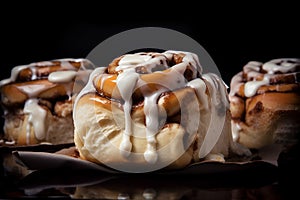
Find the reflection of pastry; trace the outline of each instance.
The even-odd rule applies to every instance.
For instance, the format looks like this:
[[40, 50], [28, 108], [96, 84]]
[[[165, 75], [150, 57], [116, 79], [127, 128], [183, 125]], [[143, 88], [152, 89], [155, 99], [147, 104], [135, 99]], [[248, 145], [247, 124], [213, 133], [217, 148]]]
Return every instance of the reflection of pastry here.
[[130, 171], [134, 166], [141, 166], [148, 170], [158, 169], [171, 164], [172, 167], [183, 167], [194, 161], [205, 158], [224, 160], [223, 156], [227, 157], [234, 146], [232, 142], [230, 120], [229, 105], [226, 88], [222, 80], [214, 74], [202, 74], [202, 69], [196, 55], [189, 52], [167, 51], [162, 53], [150, 52], [144, 52], [123, 55], [113, 60], [108, 67], [97, 68], [91, 75], [89, 82], [76, 99], [74, 107], [75, 143], [82, 158], [99, 163], [107, 164], [112, 167], [125, 169]]
[[[146, 184], [139, 181], [139, 184], [130, 182], [130, 184], [125, 184], [125, 187], [117, 182], [113, 180], [110, 182], [96, 185], [81, 187], [77, 187], [74, 193], [70, 195], [72, 199], [175, 199], [180, 199], [193, 190], [190, 188], [180, 185], [179, 183], [176, 187], [174, 184], [172, 188], [169, 183], [165, 183], [164, 185], [155, 185], [157, 187], [149, 187], [149, 185], [153, 185], [155, 184]], [[161, 181], [156, 181], [159, 182]], [[120, 182], [123, 183], [125, 182]]]
[[10, 143], [20, 145], [26, 145], [44, 142], [55, 144], [73, 142], [72, 100], [74, 96], [73, 85], [74, 87], [75, 76], [82, 75], [79, 82], [84, 82], [84, 75], [87, 79], [88, 72], [87, 68], [91, 67], [92, 63], [85, 59], [61, 59], [57, 60], [40, 62], [14, 67], [11, 72], [11, 77], [0, 82], [1, 102], [4, 112], [5, 123], [4, 124], [4, 138], [7, 144]]
[[[180, 183], [177, 179], [170, 181], [170, 177], [164, 177], [167, 178], [163, 180], [156, 177], [146, 177], [148, 176], [139, 179], [134, 177], [116, 178], [112, 178], [111, 180], [107, 180], [102, 183], [92, 185], [84, 186], [77, 186], [75, 192], [70, 194], [72, 199], [133, 199], [159, 199], [163, 200], [168, 199], [182, 199], [185, 197], [199, 198], [198, 193], [204, 194], [209, 193], [209, 190], [205, 190], [200, 188], [196, 189], [196, 187], [192, 186], [181, 180]], [[226, 195], [226, 193], [230, 194], [230, 190], [226, 191], [225, 190], [221, 192]], [[217, 192], [210, 192], [216, 194], [216, 193]]]
[[[76, 187], [75, 191], [71, 191], [65, 192], [73, 199], [132, 199], [130, 200], [139, 199], [139, 200], [146, 199], [164, 200], [169, 199], [175, 200], [188, 199], [226, 199], [230, 200], [235, 199], [281, 199], [282, 195], [276, 186], [270, 183], [264, 185], [258, 182], [258, 180], [254, 186], [249, 185], [249, 178], [247, 185], [242, 185], [241, 180], [238, 181], [238, 185], [232, 185], [234, 181], [226, 179], [226, 181], [221, 178], [216, 179], [210, 178], [210, 180], [202, 179], [195, 177], [190, 177], [184, 179], [172, 176], [158, 177], [153, 176], [147, 177], [136, 178], [128, 176], [124, 178], [112, 178], [109, 180], [104, 180], [103, 182], [91, 185], [79, 186]], [[220, 181], [224, 181], [224, 184], [216, 183]]]
[[251, 61], [244, 66], [243, 70], [234, 76], [231, 81], [229, 99], [230, 97], [230, 106], [233, 120], [232, 123], [234, 138], [240, 143], [250, 148], [260, 148], [264, 146], [275, 142], [284, 143], [294, 142], [295, 138], [295, 134], [299, 133], [300, 127], [300, 72], [300, 59], [290, 59], [286, 58], [282, 59], [275, 59], [265, 63]]

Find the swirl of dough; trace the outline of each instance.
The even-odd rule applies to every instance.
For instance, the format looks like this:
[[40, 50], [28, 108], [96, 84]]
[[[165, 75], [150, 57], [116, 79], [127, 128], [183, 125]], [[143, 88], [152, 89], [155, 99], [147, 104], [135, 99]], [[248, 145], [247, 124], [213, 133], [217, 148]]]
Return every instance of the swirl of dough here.
[[231, 88], [229, 96], [251, 97], [256, 94], [260, 94], [269, 91], [279, 91], [283, 92], [288, 91], [293, 91], [297, 89], [300, 78], [300, 59], [292, 58], [284, 58], [282, 59], [274, 59], [268, 62], [264, 63], [253, 61], [250, 62], [245, 65], [242, 72], [239, 73], [234, 76], [231, 82], [230, 88]]
[[[295, 125], [287, 125], [291, 121], [290, 116], [294, 116], [298, 109], [300, 100], [299, 94], [300, 88], [300, 59], [294, 58], [281, 58], [271, 60], [265, 63], [254, 61], [250, 61], [244, 66], [242, 71], [236, 74], [231, 80], [229, 97], [230, 101], [230, 109], [232, 114], [234, 138], [237, 138], [238, 141], [246, 146], [254, 148], [259, 148], [267, 144], [271, 144], [280, 137], [281, 139], [289, 134], [281, 134], [291, 132], [297, 128]], [[283, 118], [284, 115], [290, 115]], [[299, 124], [297, 121], [293, 124]], [[281, 136], [277, 136], [280, 132]]]
[[0, 81], [0, 87], [2, 98], [2, 103], [6, 106], [13, 106], [17, 104], [21, 104], [30, 98], [34, 98], [53, 99], [57, 98], [61, 96], [67, 95], [71, 98], [74, 83], [74, 79], [81, 73], [83, 74], [89, 72], [85, 69], [91, 69], [93, 64], [87, 59], [74, 59], [68, 58], [66, 59], [59, 59], [51, 61], [46, 61], [33, 63], [26, 65], [22, 65], [14, 67], [11, 71], [11, 76], [8, 78]]
[[[134, 86], [132, 95], [133, 99], [142, 100], [146, 96], [159, 90], [173, 90], [182, 87], [189, 81], [199, 76], [198, 73], [202, 71], [198, 59], [196, 59], [194, 54], [181, 52], [167, 51], [163, 53], [140, 53], [123, 55], [113, 61], [107, 68], [107, 72], [95, 78], [94, 83], [97, 92], [111, 98], [121, 100], [122, 98], [119, 88], [123, 80], [122, 77], [126, 77], [125, 82], [127, 79], [126, 75], [135, 74], [139, 74], [139, 81]], [[118, 83], [119, 87], [116, 87]]]
[[138, 166], [158, 168], [162, 165], [172, 165], [177, 168], [185, 166], [193, 160], [203, 159], [209, 154], [218, 152], [227, 156], [229, 150], [232, 146], [230, 127], [227, 126], [229, 105], [225, 83], [214, 74], [208, 74], [202, 75], [202, 68], [196, 54], [189, 52], [169, 50], [161, 53], [153, 52], [142, 52], [131, 54], [125, 54], [115, 59], [106, 67], [100, 67], [94, 70], [86, 86], [75, 99], [73, 118], [75, 123], [75, 143], [82, 157], [95, 162], [109, 165], [117, 168], [121, 165], [128, 170], [130, 166], [134, 165]]
[[68, 58], [64, 59], [58, 59], [49, 61], [37, 62], [26, 65], [15, 66], [11, 71], [11, 77], [0, 81], [1, 105], [4, 110], [4, 116], [5, 120], [4, 127], [4, 138], [9, 142], [15, 143], [17, 145], [26, 145], [37, 144], [43, 142], [47, 142], [55, 144], [62, 143], [69, 143], [74, 141], [73, 133], [72, 112], [72, 98], [77, 94], [74, 90], [75, 82], [78, 89], [83, 87], [87, 80], [90, 72], [95, 66], [88, 59], [77, 59]]

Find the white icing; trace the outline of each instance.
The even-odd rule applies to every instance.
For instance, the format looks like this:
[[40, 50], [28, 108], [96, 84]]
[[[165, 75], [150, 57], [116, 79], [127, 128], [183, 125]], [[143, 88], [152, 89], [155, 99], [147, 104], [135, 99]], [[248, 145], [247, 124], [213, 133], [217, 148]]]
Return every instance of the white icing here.
[[120, 60], [117, 67], [116, 66], [116, 71], [125, 70], [129, 69], [130, 68], [136, 69], [138, 67], [143, 67], [149, 73], [153, 72], [153, 68], [155, 68], [160, 65], [161, 66], [165, 66], [164, 70], [168, 68], [167, 61], [166, 63], [167, 59], [164, 55], [157, 55], [153, 57], [152, 58], [152, 54], [137, 53], [135, 54], [128, 54], [123, 56]]
[[132, 135], [131, 116], [131, 111], [132, 101], [131, 97], [135, 88], [137, 82], [139, 78], [139, 74], [135, 73], [134, 69], [129, 68], [122, 73], [117, 77], [117, 86], [119, 90], [121, 96], [124, 101], [123, 110], [124, 108], [125, 120], [125, 132], [123, 135], [122, 140], [120, 146], [121, 153], [125, 156], [129, 156], [132, 146], [131, 142], [130, 141], [130, 136]]
[[246, 82], [244, 88], [244, 92], [246, 97], [250, 97], [254, 96], [259, 88], [260, 87], [264, 85], [268, 85], [270, 81], [269, 80], [269, 76], [267, 76], [265, 75], [263, 79], [264, 80], [258, 81], [250, 81]]
[[[298, 67], [300, 66], [300, 59], [294, 58], [282, 58], [278, 59], [274, 59], [267, 62], [263, 64], [263, 63], [255, 61], [251, 61], [247, 63], [244, 67], [242, 72], [240, 72], [233, 77], [231, 81], [231, 88], [229, 96], [233, 96], [237, 94], [241, 86], [245, 83], [244, 92], [246, 97], [251, 97], [256, 94], [259, 87], [270, 84], [270, 79], [272, 75], [279, 72], [281, 73], [296, 72]], [[247, 77], [247, 81], [243, 81], [243, 73], [245, 73]], [[266, 71], [266, 74], [260, 72], [260, 68], [262, 65], [262, 69]], [[297, 81], [296, 73], [293, 73], [296, 81]], [[263, 80], [257, 80], [258, 76], [259, 78], [263, 77]]]
[[239, 138], [240, 131], [242, 130], [241, 126], [236, 122], [235, 123], [232, 119], [231, 121], [232, 135], [232, 137], [234, 142], [237, 142]]
[[11, 140], [13, 141], [5, 141], [5, 144], [8, 145], [15, 145], [16, 144], [15, 140]]
[[43, 66], [50, 66], [54, 64], [50, 61], [40, 61], [42, 62], [38, 62], [30, 64], [30, 65]]
[[[125, 122], [124, 133], [119, 147], [121, 155], [125, 157], [130, 155], [132, 147], [130, 137], [134, 136], [131, 117], [132, 101], [132, 95], [135, 90], [139, 88], [144, 96], [144, 107], [146, 131], [147, 148], [144, 153], [144, 158], [149, 164], [154, 164], [159, 160], [156, 147], [156, 135], [159, 131], [161, 125], [158, 120], [158, 99], [161, 94], [166, 91], [171, 91], [188, 86], [194, 88], [201, 104], [201, 109], [206, 110], [211, 109], [210, 124], [199, 153], [200, 158], [205, 157], [211, 150], [217, 142], [221, 134], [225, 119], [228, 106], [228, 100], [226, 96], [226, 84], [214, 74], [208, 74], [203, 76], [206, 82], [201, 79], [197, 78], [197, 74], [202, 71], [197, 55], [188, 52], [174, 51], [167, 51], [161, 54], [163, 55], [139, 53], [131, 55], [125, 55], [120, 59], [119, 64], [116, 68], [117, 71], [123, 70], [117, 77], [116, 84], [123, 101], [123, 106]], [[89, 77], [89, 81], [76, 98], [73, 106], [76, 107], [78, 100], [85, 94], [96, 90], [93, 84], [94, 77], [100, 78], [100, 88], [103, 88], [104, 82], [113, 75], [104, 74], [106, 68], [104, 67], [95, 69]], [[147, 72], [160, 74], [160, 78], [152, 83], [159, 85], [158, 90], [150, 92], [147, 88], [147, 83], [143, 79], [143, 75], [136, 72], [136, 68], [143, 66]], [[159, 69], [165, 69], [169, 68], [167, 61], [171, 59], [174, 53], [185, 53], [182, 62], [163, 72], [159, 71], [152, 72], [158, 65], [163, 66]], [[192, 76], [193, 80], [188, 83], [184, 76], [187, 66], [190, 66], [193, 72]], [[208, 102], [206, 91], [207, 88], [206, 81], [209, 85], [209, 92], [211, 96], [211, 102]], [[224, 107], [224, 113], [219, 111], [220, 105]], [[214, 123], [216, 121], [219, 123]]]
[[46, 89], [49, 88], [49, 85], [39, 84], [31, 84], [29, 85], [22, 85], [17, 87], [18, 89], [24, 93], [30, 98], [38, 96], [38, 94], [39, 94]]
[[152, 164], [156, 162], [158, 157], [156, 151], [156, 141], [155, 136], [156, 134], [159, 130], [158, 109], [157, 100], [159, 96], [162, 93], [158, 92], [156, 93], [145, 97], [144, 102], [144, 111], [146, 118], [146, 136], [148, 144], [147, 145], [147, 149], [144, 154], [144, 157], [147, 162]]
[[[0, 87], [4, 85], [9, 84], [16, 81], [18, 77], [20, 72], [25, 69], [30, 69], [32, 73], [31, 76], [31, 80], [36, 80], [40, 78], [40, 77], [37, 77], [37, 73], [38, 67], [44, 67], [56, 65], [53, 61], [59, 62], [63, 71], [55, 71], [49, 74], [48, 81], [54, 84], [34, 84], [34, 82], [27, 84], [19, 84], [14, 86], [16, 87], [30, 98], [35, 98], [42, 92], [52, 87], [56, 86], [56, 84], [60, 84], [60, 85], [65, 87], [67, 95], [71, 98], [72, 93], [73, 89], [73, 85], [66, 83], [71, 83], [76, 78], [81, 81], [85, 84], [88, 80], [88, 76], [91, 72], [91, 70], [86, 68], [87, 64], [93, 65], [89, 60], [83, 59], [75, 59], [68, 58], [64, 59], [59, 59], [51, 61], [47, 61], [32, 63], [27, 65], [23, 65], [17, 66], [12, 69], [10, 78], [0, 81]], [[71, 62], [80, 62], [81, 66], [79, 70], [70, 63]], [[80, 92], [78, 87], [76, 93]], [[46, 79], [42, 76], [41, 79]]]
[[[270, 85], [270, 80], [273, 76], [273, 74], [280, 73], [284, 74], [289, 72], [289, 75], [293, 75], [296, 83], [297, 83], [297, 74], [299, 70], [300, 64], [300, 59], [294, 58], [280, 58], [278, 59], [274, 59], [267, 62], [263, 64], [263, 63], [252, 61], [245, 65], [242, 72], [240, 72], [232, 78], [231, 85], [231, 90], [229, 96], [232, 103], [239, 101], [239, 98], [235, 96], [238, 91], [244, 83], [244, 95], [248, 98], [252, 97], [257, 94], [258, 89], [263, 86]], [[242, 129], [238, 122], [232, 120], [231, 123], [233, 141], [236, 142], [239, 138], [240, 133]], [[275, 84], [276, 91], [279, 91], [280, 84]], [[243, 81], [243, 73], [246, 75], [247, 79]], [[263, 80], [257, 80], [258, 78]]]
[[32, 73], [31, 78], [31, 80], [33, 80], [37, 79], [37, 70], [35, 66], [34, 65], [30, 65], [30, 67], [29, 67]]
[[[80, 98], [84, 95], [88, 93], [95, 92], [96, 92], [96, 90], [93, 83], [94, 78], [99, 76], [99, 75], [104, 73], [106, 69], [106, 67], [97, 67], [90, 73], [89, 78], [87, 83], [82, 89], [76, 97], [74, 101], [73, 108], [75, 109]], [[75, 119], [75, 112], [73, 112], [73, 119]]]
[[258, 77], [260, 77], [262, 74], [260, 72], [254, 71], [249, 71], [247, 74], [247, 79], [252, 81], [256, 81]]
[[238, 93], [240, 86], [243, 85], [242, 78], [242, 76], [243, 72], [239, 72], [238, 74], [234, 75], [232, 79], [231, 78], [230, 89], [231, 87], [230, 91], [229, 96], [233, 96]]
[[255, 61], [251, 61], [246, 64], [248, 65], [245, 65], [244, 70], [245, 73], [248, 73], [250, 71], [255, 71], [259, 72], [260, 71], [260, 67], [263, 63]]
[[[27, 65], [22, 65], [16, 66], [11, 70], [11, 74], [10, 78], [1, 80], [0, 83], [0, 87], [7, 84], [14, 82], [15, 82], [18, 76], [21, 71], [28, 68], [32, 71], [31, 80], [36, 80], [37, 78], [37, 68], [35, 67], [52, 66], [55, 64], [51, 61], [43, 61], [41, 62], [31, 63]], [[64, 59], [57, 59], [52, 61], [55, 61], [60, 62], [62, 69], [67, 70], [71, 70], [73, 71], [78, 69], [69, 62], [71, 61], [76, 62], [80, 62], [81, 64], [81, 68], [85, 69], [84, 61], [89, 63], [92, 64], [89, 60], [83, 59], [78, 59], [66, 58]]]
[[[55, 60], [61, 62], [61, 67], [64, 69], [72, 70], [76, 70], [77, 68], [72, 65], [69, 61], [75, 61], [74, 59], [70, 60], [71, 59], [58, 59], [60, 60]], [[77, 61], [82, 62], [81, 58], [80, 60]]]
[[[156, 142], [155, 136], [159, 130], [157, 99], [161, 93], [168, 90], [170, 91], [187, 86], [194, 88], [201, 102], [203, 102], [202, 109], [209, 109], [209, 104], [206, 97], [206, 86], [204, 81], [198, 78], [188, 83], [184, 77], [184, 73], [188, 65], [192, 66], [193, 74], [193, 78], [196, 78], [197, 72], [202, 71], [197, 55], [188, 52], [170, 51], [163, 52], [164, 57], [158, 56], [150, 59], [148, 56], [138, 54], [130, 55], [125, 55], [119, 62], [118, 70], [124, 70], [117, 79], [117, 84], [122, 97], [124, 101], [125, 126], [125, 130], [120, 147], [121, 153], [126, 149], [131, 149], [131, 144], [128, 135], [132, 135], [131, 130], [128, 126], [131, 126], [131, 121], [129, 112], [131, 108], [131, 101], [130, 97], [135, 89], [141, 87], [144, 83], [140, 76], [136, 76], [130, 77], [130, 74], [136, 74], [134, 69], [139, 66], [146, 67], [147, 72], [152, 72], [152, 69], [157, 65], [165, 64], [167, 63], [161, 60], [171, 59], [173, 53], [185, 53], [181, 63], [172, 66], [171, 70], [164, 72], [163, 78], [155, 80], [155, 84], [163, 86], [161, 90], [148, 94], [144, 94], [144, 111], [146, 119], [146, 128], [147, 148], [144, 153], [144, 157], [147, 162], [152, 164], [157, 161]], [[220, 115], [216, 109], [217, 106], [224, 103], [224, 112], [228, 107], [228, 103], [226, 95], [226, 85], [216, 75], [210, 74], [204, 76], [209, 84], [211, 88], [209, 92], [212, 96], [211, 109], [211, 123], [198, 155], [202, 158], [208, 154], [217, 142], [219, 137], [221, 134], [225, 119], [225, 114]], [[214, 120], [218, 121], [217, 126], [212, 126]], [[157, 71], [152, 73], [162, 73], [161, 71]]]
[[65, 83], [73, 81], [77, 74], [77, 71], [56, 71], [51, 73], [50, 73], [48, 77], [48, 80], [53, 83]]
[[267, 71], [269, 75], [270, 74], [273, 74], [277, 72], [285, 73], [290, 72], [295, 72], [297, 67], [299, 67], [300, 65], [300, 59], [284, 58], [286, 59], [275, 59], [265, 63], [264, 65], [263, 63], [263, 69]]
[[29, 115], [28, 119], [28, 123], [26, 127], [26, 141], [28, 145], [30, 142], [30, 138], [31, 130], [33, 127], [33, 129], [36, 139], [41, 140], [43, 140], [46, 136], [47, 128], [45, 122], [47, 113], [45, 109], [44, 109], [38, 105], [38, 100], [36, 99], [30, 99], [26, 101], [23, 112]]
[[[226, 111], [229, 105], [229, 103], [227, 100], [226, 91], [225, 86], [224, 86], [222, 81], [217, 77], [217, 75], [209, 73], [210, 74], [204, 74], [203, 77], [206, 81], [209, 86], [210, 87], [208, 87], [211, 99], [211, 105], [210, 109], [211, 113], [209, 126], [199, 151], [199, 158], [203, 158], [207, 155], [208, 155], [215, 145], [221, 135], [225, 121], [226, 115]], [[217, 110], [217, 108], [222, 109], [220, 115], [220, 110]], [[224, 104], [225, 105], [220, 105], [220, 104]]]
[[126, 54], [128, 55], [124, 55], [121, 60], [120, 60], [118, 64], [117, 71], [127, 69], [127, 67], [131, 67], [136, 65], [137, 64], [143, 63], [151, 59], [151, 56], [149, 55], [133, 54]]
[[[163, 56], [158, 56], [144, 55], [140, 53], [124, 55], [119, 62], [119, 66], [117, 66], [116, 70], [123, 70], [117, 78], [117, 86], [124, 101], [125, 129], [125, 134], [123, 135], [120, 147], [121, 152], [124, 156], [128, 156], [128, 152], [130, 152], [132, 145], [128, 136], [132, 135], [131, 118], [130, 114], [131, 110], [131, 96], [134, 90], [145, 84], [145, 83], [135, 71], [136, 67], [143, 66], [149, 73], [158, 65], [162, 65], [168, 68], [166, 60], [169, 55]], [[147, 162], [154, 164], [157, 160], [156, 143], [155, 134], [159, 131], [158, 112], [157, 100], [160, 94], [164, 91], [177, 89], [185, 85], [186, 81], [183, 75], [184, 72], [188, 63], [185, 61], [172, 67], [170, 71], [166, 73], [164, 78], [160, 80], [156, 80], [155, 83], [164, 86], [162, 90], [149, 94], [145, 94], [144, 105], [144, 111], [146, 118], [146, 130], [147, 148], [144, 153], [144, 157]], [[103, 87], [103, 78], [100, 86]], [[161, 73], [159, 70], [153, 73]], [[104, 79], [108, 77], [107, 75]]]
[[205, 82], [202, 79], [198, 78], [191, 81], [186, 85], [193, 88], [194, 88], [196, 92], [196, 94], [198, 98], [201, 103], [201, 109], [206, 110], [210, 109], [209, 108], [208, 102], [207, 99], [206, 90], [206, 86]]
[[201, 75], [203, 70], [199, 61], [199, 59], [197, 55], [197, 54], [189, 52], [183, 51], [169, 50], [165, 52], [164, 51], [164, 55], [168, 56], [166, 55], [171, 54], [176, 54], [181, 53], [185, 54], [185, 56], [182, 61], [188, 63], [189, 63], [193, 66], [195, 70], [194, 73], [196, 73], [198, 71]]

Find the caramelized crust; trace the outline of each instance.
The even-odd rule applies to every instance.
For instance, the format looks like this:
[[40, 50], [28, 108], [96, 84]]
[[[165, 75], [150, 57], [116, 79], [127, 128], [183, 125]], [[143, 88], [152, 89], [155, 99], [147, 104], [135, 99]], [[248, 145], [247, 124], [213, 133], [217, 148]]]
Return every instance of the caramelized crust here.
[[73, 132], [74, 128], [72, 117], [73, 108], [72, 107], [72, 101], [77, 92], [73, 91], [75, 83], [77, 91], [84, 86], [90, 71], [94, 66], [89, 60], [83, 59], [58, 59], [54, 60], [33, 63], [26, 65], [22, 65], [14, 67], [11, 72], [11, 77], [0, 81], [1, 106], [4, 110], [4, 136], [5, 142], [11, 143], [17, 145], [26, 145], [39, 144], [44, 142], [53, 144], [72, 143], [74, 138]]
[[167, 51], [162, 53], [148, 52], [123, 55], [115, 59], [106, 67], [96, 68], [90, 76], [89, 82], [76, 98], [74, 106], [75, 144], [78, 149], [81, 158], [97, 163], [104, 164], [119, 170], [142, 170], [150, 171], [163, 168], [182, 168], [201, 159], [214, 159], [222, 161], [231, 153], [242, 154], [246, 152], [238, 148], [233, 142], [231, 133], [229, 105], [227, 91], [223, 81], [216, 75], [211, 73], [202, 75], [202, 69], [196, 55], [189, 52]]
[[299, 132], [300, 125], [300, 120], [298, 116], [300, 115], [300, 85], [299, 81], [300, 73], [300, 59], [284, 59], [275, 59], [266, 63], [250, 62], [243, 67], [243, 71], [237, 74], [232, 78], [230, 92], [230, 109], [232, 114], [233, 130], [234, 134], [238, 135], [237, 140], [240, 143], [250, 148], [260, 148], [275, 143], [286, 143], [287, 140], [295, 142], [295, 133]]

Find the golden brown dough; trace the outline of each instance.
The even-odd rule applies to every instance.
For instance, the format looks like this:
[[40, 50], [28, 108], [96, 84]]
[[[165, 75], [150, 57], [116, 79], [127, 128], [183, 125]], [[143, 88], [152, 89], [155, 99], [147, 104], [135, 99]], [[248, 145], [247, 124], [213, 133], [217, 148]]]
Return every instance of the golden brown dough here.
[[300, 86], [299, 82], [300, 78], [300, 59], [284, 58], [280, 59], [275, 59], [265, 63], [251, 61], [243, 67], [243, 71], [235, 75], [232, 79], [230, 89], [230, 108], [232, 115], [233, 134], [236, 141], [250, 148], [254, 148], [258, 149], [270, 144], [279, 143], [287, 144], [296, 142], [296, 134], [298, 134], [300, 129]]
[[167, 51], [162, 53], [152, 52], [144, 52], [123, 55], [116, 59], [107, 67], [96, 68], [91, 75], [88, 83], [76, 98], [74, 105], [75, 144], [82, 158], [94, 162], [107, 165], [118, 170], [133, 172], [143, 172], [157, 170], [163, 168], [182, 168], [203, 159], [210, 159], [222, 161], [229, 156], [230, 152], [243, 154], [245, 149], [238, 148], [233, 142], [231, 134], [229, 103], [226, 87], [221, 79], [216, 74], [201, 74], [202, 70], [197, 56], [191, 52]]
[[1, 104], [4, 111], [4, 134], [3, 138], [7, 144], [20, 145], [29, 145], [43, 143], [43, 142], [55, 144], [68, 143], [72, 143], [74, 139], [74, 128], [72, 116], [73, 107], [72, 102], [76, 94], [74, 85], [76, 79], [76, 89], [82, 88], [87, 79], [91, 69], [95, 68], [93, 64], [88, 60], [84, 59], [60, 59], [56, 60], [39, 62], [14, 67], [11, 72], [11, 77], [0, 82]]

